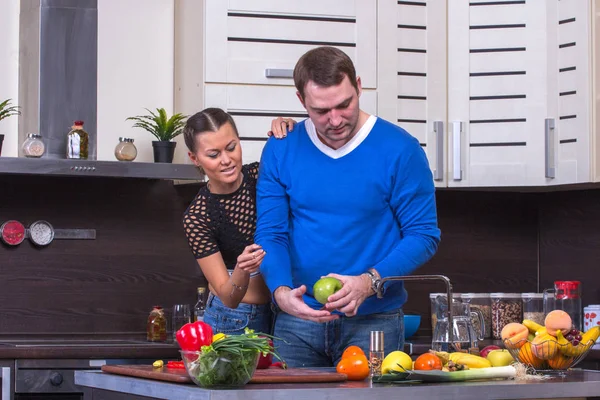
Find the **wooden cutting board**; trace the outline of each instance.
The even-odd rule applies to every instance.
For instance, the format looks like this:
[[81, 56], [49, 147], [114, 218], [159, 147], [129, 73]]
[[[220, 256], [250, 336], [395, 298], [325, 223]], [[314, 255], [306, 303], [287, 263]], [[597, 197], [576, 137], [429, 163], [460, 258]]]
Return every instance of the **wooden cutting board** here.
[[[318, 369], [291, 368], [287, 369], [273, 368], [267, 369], [259, 369], [255, 371], [250, 383], [310, 383], [339, 382], [347, 380], [347, 375], [335, 372], [316, 370]], [[178, 383], [193, 383], [185, 369], [176, 369], [164, 367], [160, 368], [154, 368], [149, 365], [105, 365], [101, 367], [103, 372], [136, 377]]]

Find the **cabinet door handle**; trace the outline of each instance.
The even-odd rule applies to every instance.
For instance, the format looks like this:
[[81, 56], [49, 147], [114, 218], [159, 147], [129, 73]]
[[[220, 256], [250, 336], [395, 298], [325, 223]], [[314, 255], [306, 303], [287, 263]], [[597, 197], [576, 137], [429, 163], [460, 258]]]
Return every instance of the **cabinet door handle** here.
[[265, 69], [265, 77], [268, 78], [286, 78], [290, 79], [293, 78], [293, 70], [291, 69]]
[[545, 177], [553, 179], [556, 177], [556, 156], [555, 149], [556, 151], [555, 140], [555, 119], [551, 118], [547, 118], [545, 121]]
[[463, 122], [457, 121], [452, 123], [453, 135], [453, 178], [456, 182], [462, 180], [462, 157], [461, 159], [462, 151], [462, 138]]
[[438, 181], [442, 181], [444, 176], [444, 125], [443, 121], [434, 121], [433, 126], [434, 132], [436, 135], [436, 168], [433, 173], [434, 180]]
[[0, 399], [11, 399], [11, 368], [9, 367], [2, 367], [1, 370], [1, 376], [0, 374], [1, 382], [1, 390], [0, 395], [1, 395]]

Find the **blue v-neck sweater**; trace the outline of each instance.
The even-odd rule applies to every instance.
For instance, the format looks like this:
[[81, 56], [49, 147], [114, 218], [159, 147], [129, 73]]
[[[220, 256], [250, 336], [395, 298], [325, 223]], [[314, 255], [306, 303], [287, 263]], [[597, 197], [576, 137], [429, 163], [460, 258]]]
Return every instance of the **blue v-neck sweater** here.
[[[437, 249], [440, 233], [437, 224], [434, 184], [426, 157], [417, 140], [402, 129], [382, 119], [377, 119], [368, 136], [348, 154], [336, 159], [324, 154], [310, 139], [304, 122], [298, 123], [285, 140], [269, 139], [263, 151], [257, 188], [257, 225], [255, 240], [267, 253], [261, 266], [261, 271], [271, 292], [281, 286], [298, 287], [303, 284], [309, 289], [303, 300], [314, 309], [322, 307], [312, 296], [313, 285], [321, 277], [331, 273], [346, 275], [360, 275], [373, 266], [383, 277], [398, 275], [408, 275], [431, 258]], [[387, 285], [383, 300], [371, 295], [359, 308], [358, 316], [387, 311], [401, 306], [406, 302], [407, 294], [401, 281]]]

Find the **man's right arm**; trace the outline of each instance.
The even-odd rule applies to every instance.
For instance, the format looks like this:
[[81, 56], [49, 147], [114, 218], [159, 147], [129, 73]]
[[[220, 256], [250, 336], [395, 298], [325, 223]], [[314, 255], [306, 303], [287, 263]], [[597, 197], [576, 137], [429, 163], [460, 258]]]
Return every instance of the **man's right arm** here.
[[256, 192], [257, 216], [257, 225], [255, 235], [255, 243], [259, 244], [266, 251], [266, 255], [261, 265], [261, 272], [272, 295], [279, 286], [293, 287], [289, 249], [289, 201], [285, 188], [280, 179], [280, 164], [275, 151], [276, 144], [274, 139], [269, 139], [266, 144], [262, 154]]

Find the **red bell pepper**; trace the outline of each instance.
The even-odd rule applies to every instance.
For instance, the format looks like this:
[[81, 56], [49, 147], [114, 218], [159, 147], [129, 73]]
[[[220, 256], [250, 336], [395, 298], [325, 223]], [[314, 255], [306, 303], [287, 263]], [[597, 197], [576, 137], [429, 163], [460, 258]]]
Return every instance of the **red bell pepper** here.
[[168, 361], [167, 364], [167, 368], [180, 369], [184, 369], [185, 367], [183, 361]]
[[[261, 354], [258, 361], [257, 369], [266, 369], [270, 367], [272, 363], [272, 358], [273, 360], [272, 354], [268, 354], [265, 356]], [[273, 343], [271, 339], [268, 340], [270, 348], [273, 348]]]
[[213, 337], [213, 331], [211, 326], [201, 321], [198, 321], [186, 324], [176, 332], [176, 340], [183, 351], [201, 351], [202, 346], [207, 346], [211, 345]]

